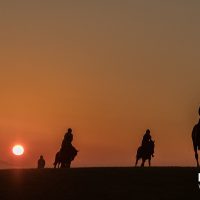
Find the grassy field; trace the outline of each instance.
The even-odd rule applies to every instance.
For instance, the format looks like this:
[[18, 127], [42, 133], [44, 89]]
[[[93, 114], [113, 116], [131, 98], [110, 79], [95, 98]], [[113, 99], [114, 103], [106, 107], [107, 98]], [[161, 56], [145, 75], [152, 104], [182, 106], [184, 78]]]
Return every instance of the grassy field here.
[[38, 170], [34, 169], [10, 170], [0, 170], [0, 200], [9, 199], [14, 200], [18, 199], [35, 200], [54, 200], [60, 199], [73, 200], [79, 199], [82, 200], [101, 200], [148, 199], [156, 200], [157, 199], [161, 200], [178, 199], [184, 200], [185, 199], [189, 200], [200, 198], [200, 190], [198, 186], [198, 170], [194, 168], [164, 167], [154, 167], [150, 168], [92, 168], [62, 169], [52, 169]]

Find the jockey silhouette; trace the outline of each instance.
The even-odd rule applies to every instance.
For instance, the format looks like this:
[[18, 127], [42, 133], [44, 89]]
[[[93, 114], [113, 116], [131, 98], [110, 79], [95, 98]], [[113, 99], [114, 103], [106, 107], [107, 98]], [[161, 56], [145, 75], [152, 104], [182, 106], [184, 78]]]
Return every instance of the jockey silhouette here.
[[[152, 141], [150, 133], [150, 130], [148, 129], [147, 128], [146, 132], [143, 137], [142, 142], [142, 147], [144, 151], [146, 150], [148, 145], [149, 145], [150, 141], [151, 143]], [[152, 156], [154, 156], [153, 154]]]
[[142, 142], [142, 146], [146, 146], [151, 140], [150, 130], [148, 129], [147, 128], [146, 132], [143, 137]]
[[73, 140], [73, 137], [72, 130], [70, 127], [64, 137], [61, 147], [61, 151], [63, 148], [67, 148], [65, 147], [71, 145], [71, 144]]

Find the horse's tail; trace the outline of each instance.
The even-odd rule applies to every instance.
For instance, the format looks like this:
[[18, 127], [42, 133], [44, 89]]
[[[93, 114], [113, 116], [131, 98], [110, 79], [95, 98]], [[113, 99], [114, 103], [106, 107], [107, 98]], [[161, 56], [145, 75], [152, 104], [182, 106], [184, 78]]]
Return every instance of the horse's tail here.
[[60, 152], [61, 151], [57, 152], [55, 156], [55, 160], [53, 164], [55, 166], [56, 168], [56, 166], [60, 161]]
[[142, 146], [141, 146], [139, 147], [138, 147], [136, 155], [137, 160], [138, 159], [142, 157]]

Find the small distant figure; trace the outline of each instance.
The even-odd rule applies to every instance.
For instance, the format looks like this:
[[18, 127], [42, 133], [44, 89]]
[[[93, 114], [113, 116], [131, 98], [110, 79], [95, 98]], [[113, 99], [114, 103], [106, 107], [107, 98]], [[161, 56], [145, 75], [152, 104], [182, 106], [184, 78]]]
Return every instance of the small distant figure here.
[[[192, 131], [192, 138], [193, 146], [195, 154], [195, 158], [197, 163], [197, 167], [199, 167], [198, 152], [199, 149], [200, 151], [200, 118], [199, 121], [194, 127]], [[200, 106], [199, 108], [199, 116], [200, 114]]]
[[38, 169], [42, 169], [45, 168], [45, 161], [42, 155], [41, 155], [38, 161]]
[[70, 127], [64, 136], [64, 138], [62, 142], [60, 151], [56, 153], [54, 165], [54, 168], [70, 168], [71, 164], [71, 163], [77, 155], [78, 151], [72, 144], [73, 139], [73, 135], [72, 130]]
[[147, 129], [146, 132], [143, 137], [142, 141], [142, 145], [138, 148], [136, 156], [136, 161], [135, 165], [136, 167], [139, 160], [140, 159], [142, 159], [141, 167], [143, 167], [145, 163], [145, 162], [147, 159], [150, 167], [151, 165], [151, 158], [154, 157], [154, 153], [155, 143], [156, 142], [151, 139], [150, 131], [151, 130]]

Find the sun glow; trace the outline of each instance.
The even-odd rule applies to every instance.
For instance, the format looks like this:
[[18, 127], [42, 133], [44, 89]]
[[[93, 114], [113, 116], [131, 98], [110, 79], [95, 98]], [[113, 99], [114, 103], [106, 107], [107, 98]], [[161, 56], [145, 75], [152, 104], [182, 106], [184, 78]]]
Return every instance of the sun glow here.
[[20, 156], [24, 154], [24, 147], [21, 145], [15, 145], [12, 149], [13, 154], [17, 156]]

